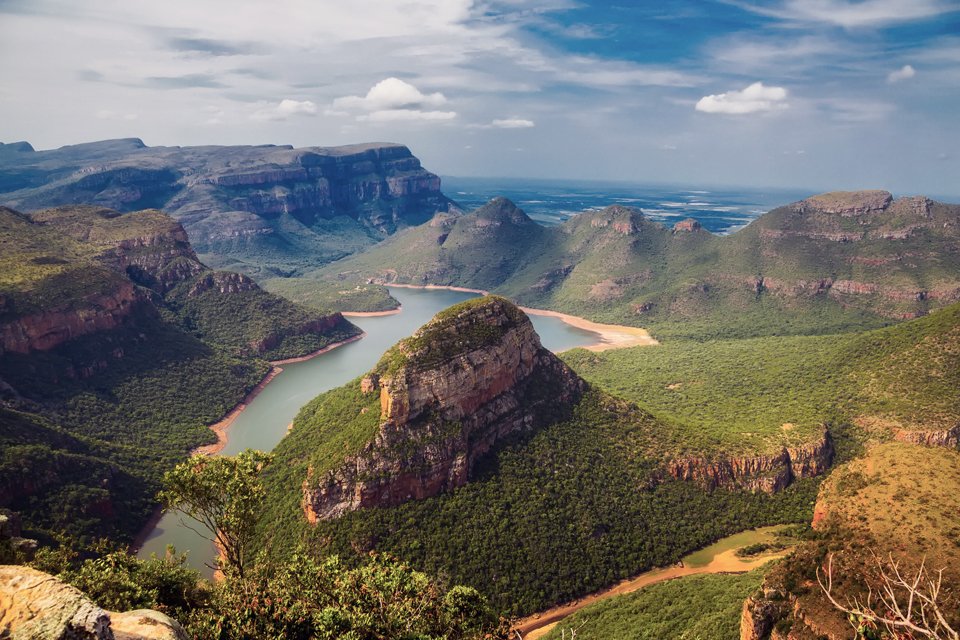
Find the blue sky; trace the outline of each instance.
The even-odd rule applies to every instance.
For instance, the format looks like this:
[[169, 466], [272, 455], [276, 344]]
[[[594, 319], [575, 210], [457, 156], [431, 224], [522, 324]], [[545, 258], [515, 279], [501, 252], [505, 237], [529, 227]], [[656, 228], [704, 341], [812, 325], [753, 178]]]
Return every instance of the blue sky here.
[[754, 0], [637, 2], [417, 0], [204, 0], [153, 2], [138, 0], [0, 0], [0, 141], [28, 140], [40, 149], [104, 138], [135, 136], [152, 145], [237, 144], [333, 145], [378, 140], [404, 142], [437, 174], [604, 179], [656, 183], [799, 187], [814, 190], [883, 187], [899, 193], [960, 194], [960, 0]]

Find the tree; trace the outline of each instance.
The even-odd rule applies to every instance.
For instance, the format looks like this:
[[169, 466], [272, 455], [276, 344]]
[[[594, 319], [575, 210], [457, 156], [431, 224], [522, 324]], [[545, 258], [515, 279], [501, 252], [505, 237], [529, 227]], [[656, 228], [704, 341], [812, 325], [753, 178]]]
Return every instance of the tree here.
[[940, 601], [942, 588], [942, 569], [934, 577], [928, 574], [923, 560], [914, 575], [901, 571], [899, 564], [890, 554], [886, 563], [877, 558], [880, 577], [879, 589], [871, 587], [866, 598], [862, 600], [855, 598], [842, 605], [833, 594], [833, 558], [832, 553], [821, 578], [821, 568], [817, 568], [817, 578], [821, 588], [833, 606], [847, 615], [859, 638], [871, 639], [889, 638], [897, 640], [910, 640], [924, 638], [932, 640], [960, 640], [960, 632], [953, 629], [946, 618]]
[[182, 524], [215, 543], [221, 553], [220, 568], [232, 570], [243, 577], [248, 547], [252, 537], [256, 520], [264, 501], [265, 491], [261, 481], [262, 470], [274, 459], [272, 455], [249, 449], [234, 457], [194, 455], [164, 475], [164, 489], [158, 496], [166, 507], [180, 512], [197, 522], [206, 531], [199, 531], [186, 522]]

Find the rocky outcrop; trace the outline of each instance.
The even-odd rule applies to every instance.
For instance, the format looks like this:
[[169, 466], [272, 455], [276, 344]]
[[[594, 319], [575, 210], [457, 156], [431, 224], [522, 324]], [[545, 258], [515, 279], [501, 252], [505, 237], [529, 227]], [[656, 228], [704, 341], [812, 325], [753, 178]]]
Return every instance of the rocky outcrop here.
[[673, 460], [667, 464], [667, 473], [677, 479], [693, 481], [707, 488], [733, 488], [774, 493], [788, 487], [794, 480], [819, 475], [828, 469], [833, 459], [834, 451], [832, 437], [825, 428], [820, 437], [813, 442], [795, 447], [785, 447], [778, 453], [766, 455], [716, 458], [690, 457]]
[[259, 355], [278, 347], [284, 339], [290, 336], [312, 334], [325, 334], [340, 325], [348, 324], [340, 312], [326, 315], [321, 315], [307, 322], [288, 329], [281, 334], [275, 333], [264, 338], [250, 343], [251, 349]]
[[689, 233], [701, 230], [702, 226], [700, 222], [693, 218], [688, 218], [678, 222], [673, 226], [672, 230], [674, 234], [681, 233]]
[[249, 277], [239, 273], [231, 272], [211, 272], [196, 280], [187, 294], [188, 299], [210, 291], [215, 291], [221, 294], [234, 294], [249, 291], [258, 290], [259, 286]]
[[0, 569], [0, 638], [40, 640], [187, 640], [188, 636], [182, 627], [173, 619], [154, 611], [142, 610], [123, 613], [110, 613], [91, 602], [82, 592], [50, 575], [24, 566], [2, 565]]
[[67, 308], [54, 307], [49, 310], [16, 317], [0, 324], [0, 355], [6, 352], [25, 354], [34, 351], [44, 351], [52, 349], [72, 339], [98, 331], [114, 329], [125, 323], [138, 307], [143, 298], [132, 283], [127, 281], [118, 281], [113, 292], [87, 295], [79, 304], [74, 302]]
[[373, 506], [389, 506], [436, 495], [467, 483], [476, 460], [507, 438], [528, 432], [564, 417], [586, 388], [586, 384], [550, 352], [543, 348], [528, 318], [517, 307], [502, 298], [486, 297], [458, 305], [443, 313], [408, 339], [389, 350], [375, 371], [361, 381], [361, 392], [379, 394], [381, 424], [374, 438], [361, 451], [334, 470], [310, 475], [304, 483], [303, 506], [309, 521], [335, 518], [347, 512]]
[[807, 213], [816, 212], [830, 214], [835, 214], [846, 217], [864, 215], [883, 211], [894, 201], [890, 192], [879, 190], [864, 190], [860, 191], [845, 192], [839, 191], [816, 195], [794, 204], [793, 208], [799, 213]]
[[951, 428], [943, 429], [921, 430], [898, 430], [894, 435], [894, 439], [899, 441], [928, 446], [934, 446], [952, 448], [956, 448], [960, 447], [960, 423]]

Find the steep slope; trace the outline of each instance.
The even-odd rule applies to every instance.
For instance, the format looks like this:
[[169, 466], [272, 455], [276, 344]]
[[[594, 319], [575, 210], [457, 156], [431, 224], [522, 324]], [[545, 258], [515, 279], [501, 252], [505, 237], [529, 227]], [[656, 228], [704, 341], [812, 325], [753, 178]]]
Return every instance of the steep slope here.
[[554, 230], [540, 226], [506, 198], [495, 198], [482, 207], [464, 216], [439, 214], [426, 224], [400, 232], [369, 251], [308, 275], [315, 279], [336, 282], [346, 281], [351, 283], [371, 278], [387, 283], [394, 281], [417, 284], [455, 285], [490, 290], [506, 281], [546, 243]]
[[356, 550], [386, 550], [425, 569], [480, 588], [504, 611], [529, 612], [583, 594], [650, 567], [677, 561], [684, 553], [748, 526], [807, 519], [815, 481], [802, 479], [826, 468], [832, 452], [828, 446], [808, 453], [807, 460], [767, 457], [747, 465], [717, 457], [719, 472], [702, 482], [681, 482], [670, 471], [678, 453], [661, 445], [660, 434], [669, 428], [649, 413], [588, 386], [542, 346], [525, 314], [502, 298], [484, 297], [453, 306], [385, 354], [376, 368], [364, 377], [318, 397], [301, 410], [289, 435], [276, 448], [277, 462], [265, 473], [270, 498], [261, 523], [260, 542], [274, 554], [284, 555], [291, 539], [304, 539], [317, 549], [351, 555]]
[[957, 544], [957, 512], [960, 507], [960, 452], [939, 448], [935, 449], [904, 443], [889, 443], [877, 446], [866, 455], [835, 470], [820, 489], [814, 520], [817, 537], [801, 546], [768, 575], [761, 590], [744, 602], [741, 630], [742, 640], [811, 640], [819, 638], [841, 640], [852, 636], [849, 620], [829, 603], [817, 582], [817, 570], [822, 575], [832, 556], [834, 596], [842, 603], [856, 597], [863, 600], [869, 589], [879, 590], [878, 561], [897, 560], [901, 572], [912, 579], [922, 560], [934, 576], [943, 568], [942, 609], [955, 627], [957, 620], [958, 593], [949, 587], [960, 582], [960, 548]]
[[97, 142], [38, 152], [28, 145], [6, 145], [0, 156], [0, 202], [27, 211], [68, 204], [94, 204], [122, 211], [161, 207], [184, 225], [197, 251], [214, 267], [239, 269], [254, 275], [288, 275], [324, 263], [370, 245], [398, 229], [425, 222], [437, 212], [450, 210], [453, 204], [441, 194], [439, 177], [425, 170], [405, 146], [388, 143], [373, 143], [330, 148], [314, 147], [295, 149], [289, 146], [231, 147], [148, 147], [136, 139]]
[[197, 445], [209, 442], [214, 435], [204, 425], [217, 421], [267, 373], [270, 365], [258, 358], [305, 354], [359, 331], [336, 314], [321, 316], [263, 291], [244, 275], [213, 272], [199, 262], [180, 224], [155, 209], [127, 214], [94, 207], [69, 207], [37, 212], [33, 217], [0, 208], [0, 439], [3, 443], [1, 504], [22, 512], [31, 530], [67, 529], [78, 535], [131, 536], [150, 513], [161, 473]]
[[[563, 225], [518, 237], [522, 246], [506, 245], [502, 237], [480, 236], [465, 254], [471, 268], [449, 268], [437, 249], [425, 250], [444, 235], [439, 229], [419, 227], [388, 243], [322, 268], [315, 276], [348, 284], [360, 281], [448, 284], [489, 289], [530, 306], [544, 307], [606, 321], [648, 327], [661, 337], [707, 338], [822, 333], [874, 327], [917, 316], [960, 299], [960, 206], [938, 203], [922, 197], [894, 198], [885, 191], [827, 193], [769, 212], [744, 229], [725, 237], [713, 236], [688, 219], [670, 228], [646, 219], [639, 210], [615, 206], [574, 216]], [[501, 277], [480, 279], [474, 274], [492, 269]], [[419, 249], [405, 255], [401, 242]], [[506, 261], [501, 255], [521, 257]]]

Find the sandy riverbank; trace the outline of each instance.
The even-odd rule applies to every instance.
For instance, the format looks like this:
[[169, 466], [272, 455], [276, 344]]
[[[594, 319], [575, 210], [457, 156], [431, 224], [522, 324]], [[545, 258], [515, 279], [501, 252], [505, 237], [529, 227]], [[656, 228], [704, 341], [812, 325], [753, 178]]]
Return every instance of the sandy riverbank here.
[[652, 570], [622, 582], [608, 589], [567, 604], [550, 609], [519, 620], [513, 628], [524, 640], [536, 640], [546, 635], [564, 618], [589, 605], [608, 598], [628, 594], [650, 585], [668, 580], [691, 575], [710, 573], [745, 573], [770, 561], [784, 556], [788, 550], [777, 554], [764, 555], [754, 558], [741, 558], [736, 555], [737, 549], [729, 549], [716, 555], [708, 564], [701, 566], [677, 566]]
[[[645, 329], [627, 326], [597, 323], [580, 317], [554, 311], [525, 307], [519, 307], [529, 315], [537, 315], [557, 318], [569, 325], [597, 334], [599, 338], [598, 342], [582, 347], [588, 350], [598, 352], [614, 349], [645, 345], [655, 345], [660, 344]], [[450, 286], [430, 285], [390, 284], [383, 286], [414, 289], [443, 290], [489, 295], [488, 291], [484, 290]]]
[[344, 345], [361, 339], [366, 333], [361, 333], [346, 340], [334, 343], [312, 353], [304, 356], [275, 361], [271, 361], [272, 368], [268, 374], [248, 393], [244, 399], [240, 402], [218, 422], [208, 426], [217, 435], [217, 442], [199, 447], [193, 450], [191, 454], [214, 455], [220, 453], [225, 447], [228, 442], [228, 431], [233, 422], [272, 380], [283, 371], [282, 365], [306, 361]]
[[382, 311], [364, 312], [350, 312], [344, 311], [340, 312], [343, 317], [378, 317], [394, 315], [398, 314], [402, 312], [402, 304], [395, 309]]

